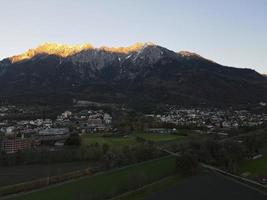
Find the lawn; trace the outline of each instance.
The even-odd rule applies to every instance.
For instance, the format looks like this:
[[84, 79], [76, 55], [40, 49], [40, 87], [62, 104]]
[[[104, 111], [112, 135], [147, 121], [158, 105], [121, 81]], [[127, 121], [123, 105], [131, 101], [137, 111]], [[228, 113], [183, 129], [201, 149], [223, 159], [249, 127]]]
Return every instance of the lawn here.
[[263, 157], [255, 160], [251, 160], [243, 162], [240, 167], [240, 171], [241, 173], [248, 172], [255, 176], [267, 176], [267, 155], [266, 155]]
[[161, 142], [168, 141], [179, 140], [184, 138], [187, 136], [183, 136], [171, 134], [153, 134], [147, 133], [149, 134], [133, 134], [133, 136], [138, 137], [136, 136], [144, 138], [145, 140], [149, 140], [155, 142]]
[[79, 200], [105, 199], [119, 194], [127, 191], [155, 181], [172, 174], [175, 172], [175, 158], [168, 156], [160, 159], [149, 161], [139, 164], [132, 165], [127, 167], [109, 172], [104, 173], [89, 177], [87, 177], [76, 180], [59, 185], [53, 186], [47, 189], [38, 191], [20, 196], [12, 198], [18, 200], [45, 200], [49, 199], [66, 200], [81, 199]]
[[106, 143], [113, 147], [116, 146], [116, 147], [126, 145], [132, 145], [137, 143], [136, 138], [136, 137], [140, 137], [150, 141], [157, 142], [161, 142], [174, 141], [186, 138], [186, 136], [173, 135], [167, 134], [160, 134], [140, 133], [133, 133], [135, 134], [130, 134], [125, 136], [111, 137], [104, 137], [100, 135], [93, 134], [89, 135], [83, 135], [82, 138], [82, 145], [86, 145], [93, 144], [97, 143], [101, 145]]
[[123, 137], [125, 136], [119, 137], [104, 137], [100, 135], [97, 135], [93, 134], [91, 135], [86, 135], [82, 136], [82, 145], [88, 145], [97, 143], [101, 145], [103, 144], [107, 144], [111, 146], [115, 146], [130, 145], [135, 143], [136, 141], [134, 137]]

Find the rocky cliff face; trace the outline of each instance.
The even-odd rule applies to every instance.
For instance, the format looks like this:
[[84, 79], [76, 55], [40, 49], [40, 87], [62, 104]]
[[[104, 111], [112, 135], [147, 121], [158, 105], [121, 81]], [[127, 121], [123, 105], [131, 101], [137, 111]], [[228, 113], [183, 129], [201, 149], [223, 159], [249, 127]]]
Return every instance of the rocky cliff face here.
[[250, 69], [241, 69], [223, 66], [202, 57], [194, 53], [184, 51], [177, 53], [162, 47], [149, 43], [142, 44], [138, 43], [129, 47], [111, 48], [107, 47], [95, 48], [88, 44], [73, 46], [47, 43], [36, 48], [19, 55], [8, 58], [0, 62], [0, 94], [2, 99], [8, 99], [15, 102], [39, 102], [46, 103], [70, 100], [73, 98], [132, 104], [162, 104], [207, 105], [228, 105], [267, 102], [267, 82], [265, 77]]

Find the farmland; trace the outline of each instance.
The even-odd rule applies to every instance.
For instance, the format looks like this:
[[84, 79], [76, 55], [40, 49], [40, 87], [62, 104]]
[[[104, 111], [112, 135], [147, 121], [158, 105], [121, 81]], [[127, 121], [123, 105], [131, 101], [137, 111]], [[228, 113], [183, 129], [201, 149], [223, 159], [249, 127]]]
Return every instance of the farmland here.
[[[82, 169], [89, 167], [94, 168], [104, 164], [99, 161], [75, 161], [59, 163], [41, 163], [26, 165], [4, 167], [0, 167], [0, 187], [34, 180], [52, 176], [62, 175], [62, 174]], [[174, 140], [179, 140], [183, 137], [175, 135], [155, 134], [133, 134], [124, 136], [108, 137], [103, 136], [98, 134], [93, 134], [89, 135], [82, 135], [82, 146], [85, 146], [98, 143], [99, 145], [108, 144], [112, 148], [116, 148], [121, 147], [125, 145], [138, 145], [137, 137], [141, 137], [147, 140], [158, 142]]]
[[65, 163], [46, 164], [30, 165], [14, 166], [4, 167], [0, 167], [0, 187], [3, 186], [14, 184], [22, 182], [29, 181], [46, 177], [51, 176], [62, 175], [62, 174], [78, 170], [87, 168], [88, 167], [93, 167], [97, 164], [93, 163], [85, 162], [66, 162], [68, 163], [63, 162]]
[[164, 177], [173, 174], [175, 171], [175, 158], [170, 156], [158, 159], [149, 161], [139, 164], [129, 166], [124, 168], [103, 173], [90, 177], [86, 177], [76, 180], [59, 185], [53, 186], [46, 189], [34, 192], [24, 195], [13, 198], [11, 199], [24, 200], [32, 200], [37, 199], [41, 200], [52, 199], [64, 200], [79, 199], [103, 199], [111, 197], [129, 190], [137, 188], [142, 185], [147, 184]]
[[216, 199], [220, 200], [227, 199], [232, 200], [238, 199], [242, 199], [246, 200], [255, 199], [262, 200], [266, 198], [264, 194], [253, 189], [246, 187], [239, 183], [216, 173], [210, 172], [204, 170], [195, 176], [188, 177], [182, 178], [177, 175], [173, 175], [162, 180], [146, 186], [140, 189], [117, 197], [111, 200], [166, 200], [164, 199], [172, 200], [176, 200], [179, 195], [180, 199], [194, 200], [193, 199], [207, 199]]

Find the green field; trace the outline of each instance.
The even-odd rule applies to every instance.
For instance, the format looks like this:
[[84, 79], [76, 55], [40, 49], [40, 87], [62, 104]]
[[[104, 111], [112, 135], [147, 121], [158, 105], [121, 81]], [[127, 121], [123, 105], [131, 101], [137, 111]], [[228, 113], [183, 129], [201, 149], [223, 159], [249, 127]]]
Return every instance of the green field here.
[[180, 178], [179, 175], [175, 174], [175, 175], [170, 176], [148, 185], [147, 185], [140, 189], [135, 190], [135, 191], [124, 194], [114, 198], [111, 200], [142, 200], [146, 198], [148, 196], [156, 192], [160, 191], [169, 187], [172, 186], [176, 185], [179, 180], [181, 180], [181, 176]]
[[169, 134], [133, 134], [134, 137], [138, 137], [137, 136], [146, 139], [144, 140], [149, 140], [155, 142], [159, 142], [170, 141], [183, 139], [187, 136], [182, 136], [171, 134], [173, 135]]
[[111, 146], [115, 146], [130, 145], [135, 144], [137, 143], [136, 138], [136, 137], [140, 137], [150, 141], [157, 142], [162, 142], [179, 140], [185, 138], [186, 136], [173, 135], [167, 134], [154, 134], [144, 133], [142, 134], [130, 134], [125, 136], [115, 137], [102, 137], [104, 136], [94, 134], [90, 135], [83, 135], [82, 138], [82, 145], [88, 145], [97, 143], [101, 145], [104, 144], [108, 144]]
[[90, 135], [83, 135], [82, 138], [82, 145], [88, 145], [97, 143], [101, 145], [103, 144], [107, 144], [111, 146], [132, 145], [131, 144], [137, 143], [136, 142], [134, 137], [104, 137], [100, 135], [97, 135], [94, 134]]
[[267, 157], [266, 155], [263, 157], [255, 160], [251, 160], [243, 162], [240, 167], [240, 171], [241, 173], [248, 172], [252, 174], [254, 176], [267, 176]]
[[27, 194], [12, 198], [10, 199], [23, 200], [41, 200], [54, 199], [61, 200], [84, 199], [88, 200], [97, 199], [105, 199], [122, 193], [132, 189], [135, 189], [141, 186], [155, 181], [172, 174], [175, 172], [175, 158], [168, 156], [160, 159], [149, 161], [143, 163], [130, 166], [120, 169], [109, 172], [104, 173], [89, 177], [87, 177], [76, 180], [59, 185], [53, 186], [46, 189]]
[[62, 163], [40, 164], [31, 165], [27, 165], [11, 166], [0, 167], [0, 187], [10, 185], [16, 184], [43, 178], [51, 176], [56, 176], [79, 170], [85, 169], [85, 168], [97, 166], [97, 163], [79, 162], [66, 162]]

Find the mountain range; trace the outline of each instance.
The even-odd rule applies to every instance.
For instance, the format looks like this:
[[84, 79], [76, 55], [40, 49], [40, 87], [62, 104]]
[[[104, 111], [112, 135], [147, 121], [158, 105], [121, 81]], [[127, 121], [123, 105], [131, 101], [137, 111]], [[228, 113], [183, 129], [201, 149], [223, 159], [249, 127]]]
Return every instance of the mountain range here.
[[152, 43], [137, 43], [131, 46], [115, 48], [106, 47], [94, 48], [91, 44], [77, 45], [65, 45], [53, 43], [45, 43], [36, 48], [29, 50], [22, 54], [10, 57], [0, 61], [0, 100], [23, 104], [36, 103], [46, 104], [71, 103], [73, 99], [77, 99], [124, 104], [132, 106], [145, 106], [163, 104], [182, 105], [191, 106], [195, 105], [210, 106], [227, 106], [253, 104], [261, 102], [267, 102], [267, 77], [251, 69], [244, 69], [224, 66], [205, 58], [197, 54], [185, 51], [175, 52]]

